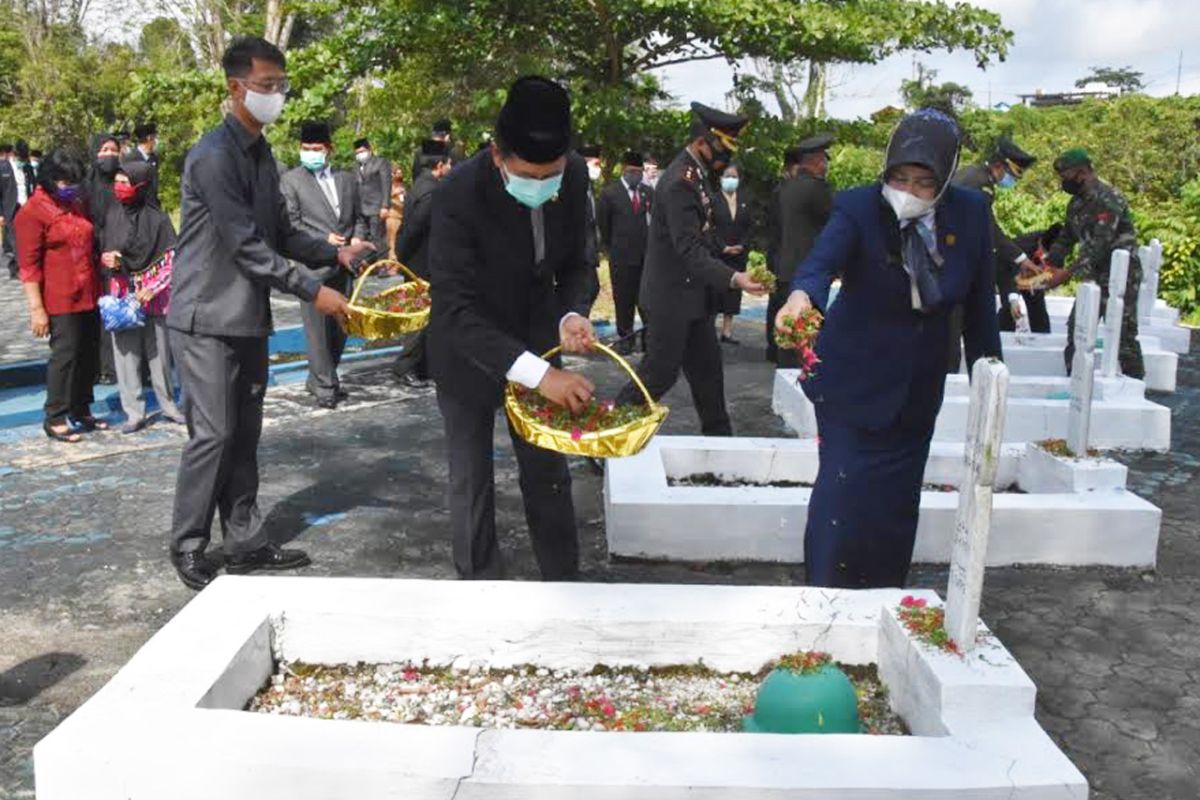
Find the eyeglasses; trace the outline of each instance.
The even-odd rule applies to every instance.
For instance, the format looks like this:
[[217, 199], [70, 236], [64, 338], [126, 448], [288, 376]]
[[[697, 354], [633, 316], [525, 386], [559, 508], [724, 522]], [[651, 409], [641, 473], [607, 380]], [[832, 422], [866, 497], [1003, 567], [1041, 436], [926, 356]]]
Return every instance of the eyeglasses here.
[[900, 187], [910, 187], [924, 190], [937, 189], [937, 178], [926, 177], [892, 176], [887, 179], [887, 183]]
[[291, 86], [290, 81], [286, 76], [278, 79], [251, 82], [245, 79], [237, 79], [243, 86], [254, 91], [269, 94], [279, 93], [286, 94], [290, 91]]

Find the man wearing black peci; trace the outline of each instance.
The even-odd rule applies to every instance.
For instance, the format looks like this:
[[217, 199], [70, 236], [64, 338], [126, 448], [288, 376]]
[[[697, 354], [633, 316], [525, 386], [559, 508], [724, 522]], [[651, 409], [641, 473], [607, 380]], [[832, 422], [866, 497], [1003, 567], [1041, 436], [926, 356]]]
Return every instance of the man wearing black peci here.
[[[745, 273], [733, 270], [719, 258], [723, 247], [716, 241], [712, 193], [718, 191], [715, 182], [730, 163], [737, 148], [737, 136], [748, 120], [694, 102], [690, 142], [665, 169], [657, 185], [640, 297], [647, 314], [646, 353], [637, 371], [655, 401], [672, 388], [682, 370], [688, 382], [704, 436], [732, 436], [732, 426], [725, 403], [722, 355], [714, 325], [716, 293], [735, 288], [761, 296], [766, 290]], [[619, 404], [643, 402], [639, 389], [630, 381], [616, 398]]]
[[350, 265], [371, 247], [365, 244], [340, 247], [294, 228], [289, 219], [273, 154], [262, 130], [280, 116], [288, 87], [283, 53], [260, 37], [235, 38], [222, 57], [232, 112], [192, 148], [186, 159], [181, 184], [181, 226], [172, 271], [172, 296], [167, 322], [183, 388], [189, 438], [178, 469], [170, 549], [172, 561], [184, 585], [200, 590], [213, 579], [215, 570], [205, 557], [214, 514], [219, 511], [227, 573], [296, 568], [310, 563], [303, 551], [282, 549], [269, 540], [257, 503], [259, 475], [257, 457], [268, 371], [268, 339], [272, 326], [269, 296], [272, 288], [298, 296], [321, 313], [343, 319], [349, 306], [345, 297], [287, 259], [313, 265]]
[[[515, 381], [576, 412], [591, 400], [593, 385], [582, 376], [561, 370], [537, 355], [561, 344], [567, 352], [584, 352], [595, 341], [591, 325], [581, 314], [588, 284], [583, 242], [589, 177], [582, 159], [567, 152], [572, 138], [568, 93], [558, 84], [541, 77], [524, 77], [514, 83], [498, 116], [493, 144], [454, 168], [434, 193], [430, 255], [432, 309], [427, 352], [444, 421], [449, 461], [449, 500], [455, 567], [462, 578], [502, 578], [504, 569], [496, 537], [493, 444], [495, 417], [506, 381]], [[510, 428], [533, 550], [544, 580], [570, 580], [578, 575], [578, 540], [566, 457], [524, 442]]]
[[614, 301], [617, 331], [620, 341], [617, 351], [628, 354], [632, 349], [632, 342], [627, 339], [633, 332], [647, 243], [653, 191], [643, 183], [643, 161], [640, 153], [630, 151], [624, 155], [622, 177], [603, 188], [597, 206], [597, 219], [602, 246], [608, 254], [610, 279]]

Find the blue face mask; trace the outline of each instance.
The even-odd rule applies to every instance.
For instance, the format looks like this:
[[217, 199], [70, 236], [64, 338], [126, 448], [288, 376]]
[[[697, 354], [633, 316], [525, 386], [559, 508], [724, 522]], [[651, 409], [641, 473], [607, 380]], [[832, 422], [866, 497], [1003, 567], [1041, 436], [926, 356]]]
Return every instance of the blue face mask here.
[[534, 179], [511, 174], [504, 168], [503, 173], [506, 179], [506, 190], [515, 200], [529, 208], [536, 209], [551, 199], [559, 193], [562, 181], [562, 172], [544, 179]]
[[739, 178], [735, 177], [721, 177], [721, 188], [726, 193], [732, 193], [736, 191], [739, 185]]
[[998, 188], [1008, 189], [1013, 188], [1017, 184], [1017, 180], [1011, 173], [1005, 172], [1002, 178], [997, 183]]
[[326, 165], [326, 154], [322, 151], [312, 151], [302, 150], [300, 154], [300, 160], [302, 165], [307, 169], [314, 172], [320, 171], [324, 169]]

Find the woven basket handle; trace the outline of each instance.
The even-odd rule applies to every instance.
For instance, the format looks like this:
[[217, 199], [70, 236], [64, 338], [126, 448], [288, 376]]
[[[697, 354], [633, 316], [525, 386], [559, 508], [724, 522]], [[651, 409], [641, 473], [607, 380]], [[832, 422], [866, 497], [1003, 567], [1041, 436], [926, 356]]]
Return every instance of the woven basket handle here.
[[397, 267], [407, 275], [412, 280], [416, 281], [421, 280], [413, 271], [398, 261], [390, 259], [381, 259], [370, 264], [360, 275], [356, 282], [354, 290], [349, 301], [349, 305], [355, 305], [369, 275], [381, 266], [389, 265]]
[[[629, 376], [644, 396], [647, 406], [653, 407], [655, 403], [644, 384], [635, 371], [623, 357], [607, 346], [597, 341], [593, 343], [592, 349], [597, 350], [607, 355], [619, 365]], [[555, 347], [543, 354], [542, 358], [548, 359], [562, 351], [561, 345]]]

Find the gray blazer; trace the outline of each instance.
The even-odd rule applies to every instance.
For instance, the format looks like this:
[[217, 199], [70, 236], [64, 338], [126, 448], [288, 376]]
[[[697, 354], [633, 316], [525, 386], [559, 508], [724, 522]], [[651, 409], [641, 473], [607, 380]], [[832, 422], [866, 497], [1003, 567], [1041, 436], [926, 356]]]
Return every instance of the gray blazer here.
[[[293, 227], [325, 240], [330, 233], [338, 233], [347, 239], [356, 238], [366, 240], [368, 236], [367, 220], [362, 213], [358, 190], [354, 176], [335, 168], [332, 172], [339, 199], [339, 214], [335, 214], [315, 175], [302, 165], [286, 172], [281, 179], [281, 191], [286, 202], [290, 221]], [[322, 282], [337, 275], [341, 267], [311, 265], [305, 264]]]
[[378, 218], [380, 211], [389, 208], [391, 200], [391, 186], [392, 166], [390, 162], [374, 154], [366, 163], [357, 167], [357, 181], [359, 189], [363, 214], [368, 218]]

